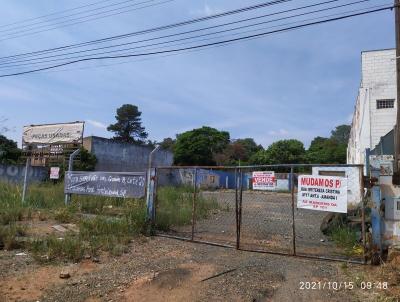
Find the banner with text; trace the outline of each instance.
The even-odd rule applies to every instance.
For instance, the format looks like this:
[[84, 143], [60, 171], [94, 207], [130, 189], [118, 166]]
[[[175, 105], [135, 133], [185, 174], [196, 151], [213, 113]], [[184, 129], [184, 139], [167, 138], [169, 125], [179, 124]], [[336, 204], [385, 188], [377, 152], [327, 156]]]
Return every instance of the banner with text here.
[[69, 194], [95, 195], [112, 197], [133, 198], [139, 198], [145, 196], [145, 187], [146, 177], [145, 172], [132, 173], [124, 172], [119, 172], [115, 173], [111, 172], [91, 172], [71, 171], [67, 171], [65, 175], [65, 185], [64, 192]]
[[71, 143], [80, 142], [83, 136], [84, 126], [84, 122], [76, 122], [72, 123], [56, 124], [43, 125], [39, 125], [23, 126], [23, 143], [28, 144], [48, 144], [67, 143]]
[[300, 208], [321, 211], [347, 213], [347, 178], [340, 177], [305, 175], [300, 175], [298, 181], [298, 192], [297, 207]]
[[256, 190], [265, 190], [274, 189], [276, 185], [274, 171], [256, 171], [252, 173], [252, 179], [253, 189]]

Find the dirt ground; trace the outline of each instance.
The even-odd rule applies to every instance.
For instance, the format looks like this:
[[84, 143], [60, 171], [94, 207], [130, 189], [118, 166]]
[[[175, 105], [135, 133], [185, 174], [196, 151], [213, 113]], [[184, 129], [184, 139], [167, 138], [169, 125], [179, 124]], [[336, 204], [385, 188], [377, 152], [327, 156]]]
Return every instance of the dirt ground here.
[[[301, 289], [301, 282], [356, 282], [360, 276], [368, 276], [369, 267], [354, 265], [344, 265], [338, 262], [319, 261], [285, 256], [255, 253], [158, 237], [141, 238], [132, 242], [127, 253], [119, 257], [110, 257], [102, 255], [99, 262], [86, 259], [79, 264], [63, 263], [54, 263], [50, 265], [40, 265], [28, 254], [19, 254], [23, 251], [0, 251], [0, 301], [177, 301], [341, 301], [396, 301], [394, 300], [378, 300], [385, 296], [384, 290], [369, 290], [368, 294], [356, 286], [353, 290], [315, 289]], [[60, 279], [60, 272], [68, 272], [71, 277], [66, 279]]]

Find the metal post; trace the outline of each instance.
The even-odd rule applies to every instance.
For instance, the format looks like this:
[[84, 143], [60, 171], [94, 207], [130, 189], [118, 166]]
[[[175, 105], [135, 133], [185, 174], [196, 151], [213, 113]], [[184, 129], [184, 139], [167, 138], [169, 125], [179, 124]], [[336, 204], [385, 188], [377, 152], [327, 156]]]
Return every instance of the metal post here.
[[243, 191], [243, 173], [241, 168], [240, 170], [239, 177], [240, 177], [239, 181], [240, 185], [239, 206], [238, 219], [239, 224], [238, 225], [238, 239], [237, 243], [238, 249], [240, 246], [241, 227], [242, 217], [242, 209]]
[[[395, 159], [394, 166], [396, 174], [400, 173], [399, 169], [400, 141], [400, 132], [399, 134], [400, 128], [399, 129], [400, 121], [400, 9], [399, 4], [400, 6], [400, 0], [394, 0], [395, 12], [395, 31], [396, 53], [396, 71], [397, 76], [396, 78], [397, 90], [396, 101], [397, 105], [396, 130], [394, 134], [396, 144], [395, 149], [394, 155]], [[396, 177], [396, 182], [398, 182], [398, 177]]]
[[196, 219], [196, 204], [197, 198], [196, 200], [197, 182], [197, 169], [196, 167], [194, 171], [193, 184], [193, 192], [192, 211], [192, 223], [191, 238], [192, 242], [194, 240], [194, 236]]
[[238, 170], [239, 169], [235, 168], [235, 205], [236, 231], [236, 249], [239, 249], [240, 234], [239, 227], [239, 212], [238, 195], [238, 180], [237, 182], [238, 174]]
[[26, 191], [27, 190], [28, 174], [30, 162], [30, 158], [31, 157], [27, 156], [25, 169], [24, 178], [23, 188], [22, 197], [22, 201], [23, 205], [25, 203]]
[[[71, 154], [69, 158], [68, 167], [68, 172], [72, 172], [73, 170], [73, 161], [76, 155], [78, 155], [80, 151], [80, 149], [78, 149], [71, 153]], [[65, 205], [68, 205], [70, 202], [71, 198], [71, 194], [65, 194]]]
[[290, 177], [291, 181], [291, 199], [292, 217], [292, 243], [293, 255], [296, 256], [296, 241], [295, 222], [295, 207], [294, 188], [294, 169], [292, 165], [291, 167]]
[[367, 251], [366, 238], [366, 234], [365, 215], [365, 204], [367, 192], [368, 191], [364, 192], [363, 172], [364, 168], [363, 167], [359, 167], [360, 183], [361, 203], [361, 224], [362, 222], [361, 229], [362, 233], [361, 238], [362, 236], [363, 254], [363, 260], [365, 264], [367, 261], [366, 255]]

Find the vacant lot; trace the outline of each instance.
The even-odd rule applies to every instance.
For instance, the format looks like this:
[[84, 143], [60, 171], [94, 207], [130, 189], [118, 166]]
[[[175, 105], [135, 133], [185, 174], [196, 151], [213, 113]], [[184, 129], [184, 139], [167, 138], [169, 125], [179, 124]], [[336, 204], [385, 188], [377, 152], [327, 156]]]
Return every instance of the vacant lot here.
[[[247, 252], [157, 237], [145, 237], [149, 232], [149, 226], [146, 221], [144, 200], [125, 200], [94, 197], [74, 197], [72, 205], [63, 206], [62, 185], [31, 186], [26, 204], [20, 205], [20, 192], [17, 187], [5, 185], [0, 189], [0, 242], [0, 301], [230, 301], [357, 301], [386, 301], [386, 294], [393, 291], [373, 289], [367, 294], [359, 289], [349, 290], [324, 289], [320, 290], [301, 289], [301, 282], [360, 282], [379, 275], [364, 267], [324, 261], [318, 261]], [[258, 194], [244, 193], [241, 239], [244, 245], [267, 250], [291, 249], [290, 205], [288, 194]], [[233, 192], [200, 192], [196, 211], [197, 220], [195, 238], [230, 244], [235, 242], [235, 200]], [[159, 231], [178, 234], [191, 234], [192, 204], [192, 194], [188, 188], [164, 188], [159, 190], [158, 196], [164, 207], [158, 209], [158, 220], [156, 225]], [[322, 216], [299, 212], [295, 213], [300, 225], [298, 230], [299, 245], [325, 252], [341, 251], [337, 243], [321, 235], [318, 228]], [[396, 290], [396, 274], [391, 279], [391, 289]], [[303, 231], [307, 236], [299, 236]], [[384, 272], [380, 278], [386, 278]]]

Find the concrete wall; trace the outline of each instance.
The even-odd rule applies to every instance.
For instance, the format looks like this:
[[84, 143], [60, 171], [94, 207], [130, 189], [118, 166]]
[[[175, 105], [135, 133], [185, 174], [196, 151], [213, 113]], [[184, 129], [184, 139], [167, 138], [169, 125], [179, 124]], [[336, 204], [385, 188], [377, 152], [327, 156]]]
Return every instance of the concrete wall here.
[[[25, 172], [25, 165], [10, 165], [0, 164], [0, 181], [4, 182], [19, 183], [23, 183]], [[28, 182], [36, 182], [45, 181], [49, 176], [49, 172], [47, 168], [43, 167], [29, 167], [28, 174]]]
[[[147, 168], [149, 157], [152, 148], [144, 146], [116, 142], [109, 139], [92, 136], [84, 138], [84, 147], [90, 152], [96, 155], [98, 161], [96, 167], [95, 171], [126, 172], [138, 172], [145, 171]], [[153, 161], [153, 167], [162, 166], [170, 166], [173, 162], [173, 155], [170, 151], [159, 150], [154, 154]]]
[[[352, 125], [347, 153], [347, 163], [352, 164], [365, 164], [365, 148], [373, 149], [379, 142], [380, 138], [392, 130], [395, 124], [397, 108], [396, 101], [396, 63], [395, 58], [396, 56], [394, 48], [387, 50], [383, 50], [362, 52], [362, 79], [357, 98], [352, 121]], [[377, 109], [377, 100], [394, 99], [394, 108], [381, 109]]]

